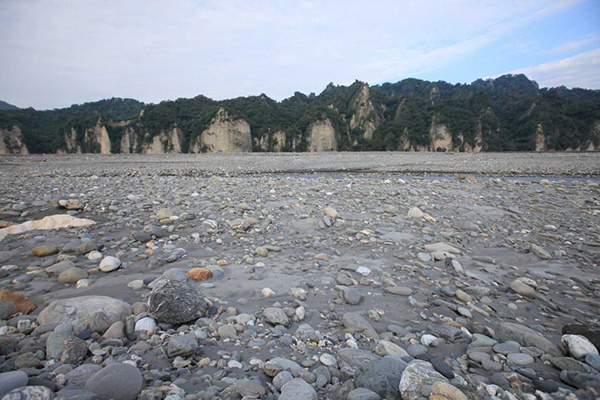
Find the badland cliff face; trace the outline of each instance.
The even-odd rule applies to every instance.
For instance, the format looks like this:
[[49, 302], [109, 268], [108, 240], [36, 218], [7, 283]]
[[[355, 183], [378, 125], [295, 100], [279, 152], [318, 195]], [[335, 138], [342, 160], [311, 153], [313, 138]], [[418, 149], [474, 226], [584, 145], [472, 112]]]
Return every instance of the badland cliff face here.
[[328, 85], [320, 95], [298, 93], [280, 102], [271, 99], [264, 95], [217, 101], [201, 96], [147, 105], [130, 99], [112, 99], [70, 107], [62, 110], [38, 111], [27, 109], [0, 111], [0, 154], [49, 153], [130, 153], [153, 154], [172, 153], [285, 151], [308, 152], [349, 151], [443, 151], [466, 152], [499, 151], [594, 151], [600, 147], [600, 91], [563, 88], [543, 89], [523, 75], [508, 75], [494, 79], [479, 80], [467, 85], [422, 81], [413, 79], [373, 86], [358, 81], [349, 86]]

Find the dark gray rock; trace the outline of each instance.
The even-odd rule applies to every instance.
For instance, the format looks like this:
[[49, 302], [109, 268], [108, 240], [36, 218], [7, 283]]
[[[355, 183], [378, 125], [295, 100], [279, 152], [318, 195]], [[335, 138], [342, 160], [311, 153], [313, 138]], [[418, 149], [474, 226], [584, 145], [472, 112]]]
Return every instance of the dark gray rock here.
[[502, 374], [498, 372], [493, 374], [490, 378], [490, 382], [502, 388], [506, 388], [509, 386], [509, 382], [507, 378]]
[[103, 369], [101, 366], [96, 364], [84, 364], [79, 366], [66, 374], [67, 382], [69, 386], [78, 386], [83, 387], [88, 379], [96, 373]]
[[8, 372], [0, 373], [0, 398], [5, 394], [9, 392], [14, 389], [27, 385], [28, 381], [28, 377], [26, 373], [22, 371], [12, 371]]
[[553, 393], [559, 391], [559, 384], [551, 380], [546, 380], [534, 379], [533, 381], [533, 385], [538, 389], [547, 393]]
[[193, 354], [198, 348], [198, 343], [196, 338], [193, 333], [188, 333], [188, 334], [181, 336], [172, 337], [167, 346], [167, 354], [169, 357], [186, 356]]
[[112, 399], [127, 400], [135, 400], [142, 389], [143, 380], [142, 375], [138, 369], [132, 365], [121, 363], [108, 364], [107, 366], [89, 378], [84, 388], [96, 394], [100, 400], [108, 400]]
[[537, 332], [525, 326], [513, 323], [503, 322], [497, 326], [495, 332], [497, 337], [502, 341], [515, 341], [524, 346], [536, 347], [554, 356], [561, 356], [562, 354], [557, 346], [542, 336]]
[[361, 388], [366, 388], [376, 393], [383, 398], [390, 399], [400, 398], [399, 385], [402, 374], [407, 365], [403, 360], [387, 357], [382, 359], [373, 361], [363, 366], [356, 372], [354, 382], [355, 386]]
[[433, 365], [434, 369], [444, 376], [449, 379], [454, 379], [455, 375], [451, 367], [445, 362], [439, 358], [431, 358], [430, 363]]
[[190, 284], [182, 281], [162, 280], [155, 286], [150, 294], [148, 311], [157, 321], [172, 324], [182, 324], [199, 318], [205, 315], [208, 306], [207, 303], [198, 290]]
[[87, 353], [88, 349], [85, 341], [77, 337], [70, 337], [63, 340], [63, 351], [61, 355], [60, 361], [64, 364], [78, 364], [83, 361]]
[[4, 302], [5, 301], [0, 301], [0, 320], [5, 320], [9, 319], [13, 312], [15, 307], [12, 303]]
[[361, 303], [364, 298], [364, 297], [361, 292], [354, 288], [344, 288], [343, 295], [346, 302], [351, 305], [357, 305]]

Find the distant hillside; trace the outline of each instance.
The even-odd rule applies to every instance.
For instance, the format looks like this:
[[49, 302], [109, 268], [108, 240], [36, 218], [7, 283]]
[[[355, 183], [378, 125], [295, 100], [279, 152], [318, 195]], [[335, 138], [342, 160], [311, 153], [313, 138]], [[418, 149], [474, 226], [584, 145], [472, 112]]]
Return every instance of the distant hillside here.
[[0, 100], [0, 110], [15, 110], [19, 108], [15, 106], [4, 101]]
[[600, 90], [555, 88], [541, 89], [524, 75], [506, 75], [495, 79], [478, 80], [470, 84], [453, 84], [412, 79], [372, 86], [358, 81], [349, 86], [328, 85], [319, 95], [297, 93], [280, 102], [263, 95], [216, 101], [203, 96], [148, 105], [131, 99], [112, 99], [48, 111], [36, 111], [32, 109], [0, 111], [0, 127], [6, 132], [17, 127], [29, 152], [38, 153], [66, 152], [141, 153], [227, 151], [506, 151], [593, 150], [600, 148]]

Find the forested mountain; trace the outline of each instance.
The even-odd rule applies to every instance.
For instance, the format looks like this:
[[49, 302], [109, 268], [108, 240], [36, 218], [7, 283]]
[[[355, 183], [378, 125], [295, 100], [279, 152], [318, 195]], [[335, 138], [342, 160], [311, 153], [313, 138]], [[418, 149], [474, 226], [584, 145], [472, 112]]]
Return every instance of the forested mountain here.
[[[328, 85], [319, 95], [297, 93], [280, 102], [263, 95], [216, 101], [203, 96], [151, 104], [146, 104], [130, 99], [112, 99], [48, 111], [24, 109], [0, 111], [0, 127], [8, 144], [8, 136], [20, 135], [24, 146], [32, 153], [73, 152], [140, 152], [144, 153], [220, 151], [379, 151], [385, 150], [450, 151], [499, 151], [596, 150], [600, 144], [600, 90], [556, 88], [541, 89], [524, 75], [507, 75], [494, 79], [478, 80], [470, 84], [453, 84], [412, 79], [372, 86], [358, 81], [349, 86]], [[13, 139], [11, 147], [18, 147]]]
[[0, 111], [5, 110], [15, 110], [19, 108], [15, 106], [4, 101], [0, 100]]

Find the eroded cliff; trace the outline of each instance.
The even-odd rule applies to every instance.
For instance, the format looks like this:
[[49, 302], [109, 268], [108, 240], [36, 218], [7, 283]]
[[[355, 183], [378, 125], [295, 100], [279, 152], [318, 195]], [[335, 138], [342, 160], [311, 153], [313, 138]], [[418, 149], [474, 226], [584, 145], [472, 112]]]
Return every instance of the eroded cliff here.
[[338, 151], [338, 141], [336, 132], [330, 119], [327, 119], [315, 121], [308, 127], [308, 152], [319, 152]]
[[207, 151], [208, 152], [252, 152], [252, 139], [250, 125], [245, 120], [233, 117], [222, 107], [221, 107], [215, 116], [211, 121], [210, 126], [198, 136], [191, 141], [189, 151], [196, 153]]
[[20, 128], [16, 125], [8, 129], [0, 129], [0, 154], [15, 154], [24, 155], [29, 154], [28, 150], [23, 140], [23, 136]]

